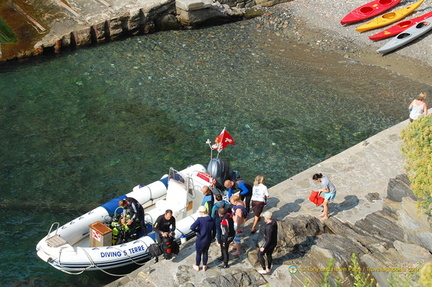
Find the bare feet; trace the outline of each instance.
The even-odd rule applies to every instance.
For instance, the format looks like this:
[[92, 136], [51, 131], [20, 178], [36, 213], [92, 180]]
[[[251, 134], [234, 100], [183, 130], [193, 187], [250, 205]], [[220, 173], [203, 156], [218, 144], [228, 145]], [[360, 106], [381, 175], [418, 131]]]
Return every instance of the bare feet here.
[[321, 217], [324, 217], [326, 215], [323, 214], [321, 214], [317, 216]]
[[329, 219], [329, 217], [322, 217], [321, 220], [325, 220]]
[[267, 270], [262, 270], [258, 271], [260, 274], [265, 275], [269, 274], [271, 271], [270, 269], [265, 269]]
[[204, 273], [208, 268], [207, 265], [204, 265], [203, 268]]
[[200, 267], [194, 264], [193, 266], [192, 264], [192, 266], [195, 271], [199, 271], [200, 269]]
[[235, 252], [230, 254], [233, 256], [237, 256], [241, 254], [240, 252]]

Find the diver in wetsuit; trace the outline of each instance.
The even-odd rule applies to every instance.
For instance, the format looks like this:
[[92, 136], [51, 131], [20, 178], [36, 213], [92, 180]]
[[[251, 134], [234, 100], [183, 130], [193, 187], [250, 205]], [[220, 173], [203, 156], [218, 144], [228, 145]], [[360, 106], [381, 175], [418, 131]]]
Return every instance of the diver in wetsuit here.
[[[139, 224], [144, 235], [147, 235], [147, 228], [145, 222], [145, 216], [144, 209], [140, 203], [135, 199], [131, 197], [127, 197], [127, 198], [119, 201], [119, 206], [124, 208], [123, 216], [120, 223], [130, 226], [131, 233], [133, 234], [136, 229], [138, 223]], [[127, 215], [131, 216], [128, 218], [125, 216]], [[131, 237], [137, 237], [136, 236]]]

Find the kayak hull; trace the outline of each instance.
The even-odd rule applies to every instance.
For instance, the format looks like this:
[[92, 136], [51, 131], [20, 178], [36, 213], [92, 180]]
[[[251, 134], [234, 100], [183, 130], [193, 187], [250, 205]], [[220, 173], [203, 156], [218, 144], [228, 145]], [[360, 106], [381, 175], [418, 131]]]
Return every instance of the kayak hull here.
[[430, 12], [415, 18], [400, 22], [393, 26], [385, 30], [373, 35], [368, 38], [372, 40], [376, 41], [388, 38], [394, 36], [395, 36], [418, 23], [430, 17], [432, 17], [432, 11]]
[[404, 18], [413, 12], [425, 1], [421, 0], [417, 2], [398, 10], [384, 14], [356, 28], [355, 29], [360, 32], [364, 32], [370, 30], [371, 30], [385, 26], [391, 24], [400, 20]]
[[409, 43], [432, 30], [432, 17], [430, 17], [420, 22], [401, 33], [392, 39], [379, 49], [378, 48], [377, 52], [382, 54], [386, 54], [399, 48]]
[[353, 23], [365, 20], [376, 16], [394, 7], [399, 4], [402, 0], [376, 0], [371, 2], [370, 2], [359, 7], [353, 10], [346, 15], [341, 21], [342, 25]]

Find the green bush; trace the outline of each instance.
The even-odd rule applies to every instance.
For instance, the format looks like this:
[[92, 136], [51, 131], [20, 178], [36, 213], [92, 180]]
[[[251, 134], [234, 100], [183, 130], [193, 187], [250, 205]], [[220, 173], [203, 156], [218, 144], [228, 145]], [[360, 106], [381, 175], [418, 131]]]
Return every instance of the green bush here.
[[423, 285], [424, 286], [432, 286], [432, 262], [428, 262], [421, 268], [420, 273], [420, 278], [419, 283]]
[[426, 208], [428, 214], [431, 215], [432, 193], [432, 115], [421, 117], [411, 123], [400, 133], [403, 140], [402, 151], [403, 154], [406, 158], [406, 169], [408, 177], [411, 182], [411, 188], [416, 196], [422, 199], [421, 205]]
[[371, 287], [376, 286], [376, 282], [375, 279], [370, 277], [370, 274], [363, 272], [363, 270], [360, 265], [358, 261], [356, 253], [352, 253], [351, 258], [351, 263], [349, 268], [350, 272], [350, 275], [354, 278], [354, 282], [353, 286], [358, 287]]
[[0, 44], [3, 44], [12, 43], [16, 42], [17, 38], [13, 31], [11, 29], [5, 22], [1, 17], [0, 19]]

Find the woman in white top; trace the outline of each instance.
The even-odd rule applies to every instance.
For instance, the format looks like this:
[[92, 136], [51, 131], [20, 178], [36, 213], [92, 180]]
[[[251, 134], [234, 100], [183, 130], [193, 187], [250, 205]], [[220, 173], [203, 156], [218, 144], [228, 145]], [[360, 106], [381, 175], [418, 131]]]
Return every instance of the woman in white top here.
[[427, 105], [424, 101], [426, 97], [426, 93], [422, 92], [416, 99], [412, 101], [408, 109], [410, 110], [409, 119], [411, 123], [413, 120], [417, 120], [422, 114], [427, 115], [428, 111], [428, 109]]
[[268, 190], [264, 183], [266, 179], [263, 175], [257, 175], [255, 179], [253, 188], [252, 189], [252, 196], [251, 198], [252, 208], [254, 215], [254, 219], [252, 227], [251, 234], [256, 233], [256, 226], [260, 218], [260, 216], [266, 203], [267, 199], [269, 195]]

